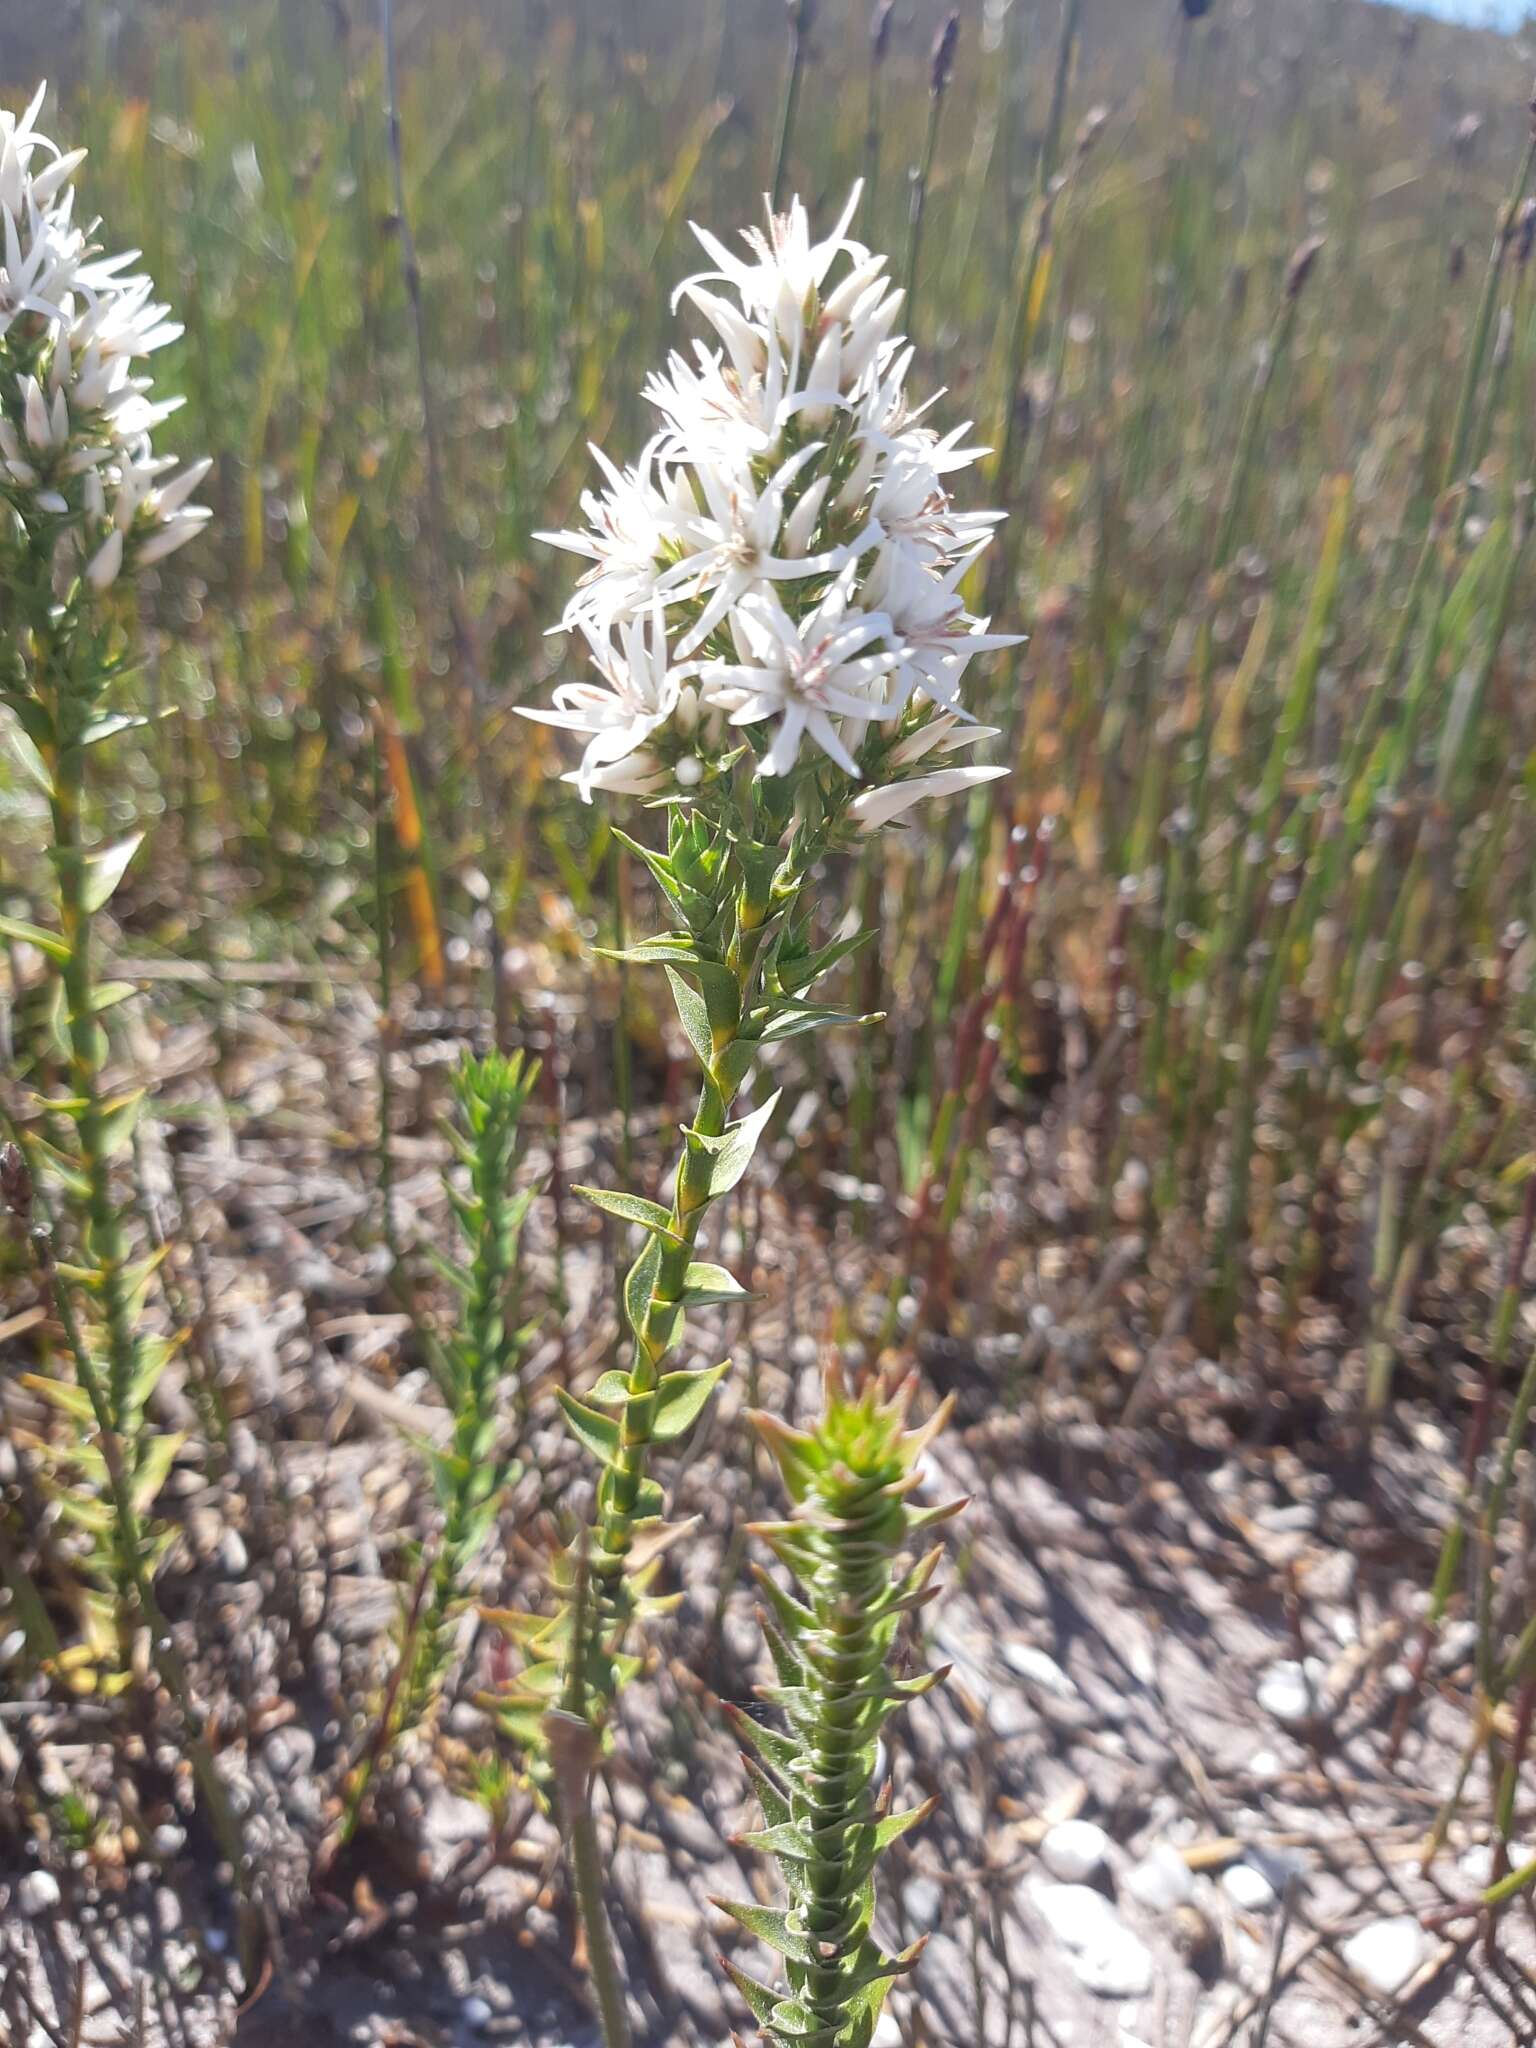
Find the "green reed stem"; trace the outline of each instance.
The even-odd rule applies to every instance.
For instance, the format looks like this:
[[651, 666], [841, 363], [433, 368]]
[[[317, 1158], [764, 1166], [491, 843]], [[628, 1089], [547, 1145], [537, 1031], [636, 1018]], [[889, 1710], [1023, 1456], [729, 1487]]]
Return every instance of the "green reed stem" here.
[[790, 43], [789, 60], [776, 134], [774, 165], [770, 189], [774, 212], [781, 212], [786, 204], [789, 154], [801, 89], [807, 35], [814, 19], [814, 0], [788, 0], [787, 13]]

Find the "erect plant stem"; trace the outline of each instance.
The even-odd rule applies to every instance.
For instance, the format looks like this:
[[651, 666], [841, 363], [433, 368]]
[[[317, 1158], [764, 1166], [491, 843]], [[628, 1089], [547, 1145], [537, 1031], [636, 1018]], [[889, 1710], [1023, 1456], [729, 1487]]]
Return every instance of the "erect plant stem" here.
[[586, 1943], [588, 1969], [598, 2006], [605, 2048], [630, 2048], [632, 2037], [618, 1964], [604, 1900], [605, 1873], [592, 1803], [592, 1771], [568, 1770], [561, 1782], [560, 1806], [569, 1848], [574, 1888]]
[[805, 37], [813, 7], [813, 0], [788, 0], [787, 10], [790, 39], [790, 57], [776, 138], [774, 167], [771, 188], [773, 210], [777, 213], [783, 209], [790, 146], [801, 87], [805, 50]]
[[[592, 1624], [602, 1627], [613, 1618], [611, 1606], [632, 1547], [640, 1489], [647, 1473], [661, 1363], [672, 1343], [675, 1318], [710, 1195], [690, 1183], [687, 1145], [679, 1155], [671, 1213], [672, 1240], [664, 1244], [657, 1275], [637, 1327], [628, 1396], [621, 1415], [619, 1460], [602, 1489], [591, 1568], [598, 1597], [593, 1603]], [[724, 1133], [734, 1089], [720, 1084], [723, 1061], [737, 1043], [739, 1030], [723, 1031], [701, 1086], [693, 1129], [700, 1137], [717, 1138]], [[751, 980], [766, 906], [755, 908], [743, 901], [740, 907], [741, 925], [727, 961], [743, 1002]], [[794, 893], [780, 900], [784, 916], [793, 909]]]
[[[605, 2048], [630, 2048], [632, 2038], [624, 1992], [606, 1907], [605, 1877], [591, 1791], [600, 1743], [587, 1714], [583, 1661], [577, 1656], [568, 1665], [560, 1707], [546, 1716], [544, 1724], [555, 1787], [558, 1815], [567, 1841], [573, 1885], [585, 1939], [588, 1969], [598, 2006]], [[588, 1605], [592, 1591], [587, 1555], [580, 1559], [573, 1599], [572, 1639], [579, 1643], [586, 1633]]]
[[79, 748], [66, 743], [54, 753], [48, 765], [54, 792], [51, 805], [61, 935], [69, 953], [62, 967], [71, 1086], [81, 1105], [77, 1118], [80, 1159], [89, 1187], [85, 1205], [86, 1255], [99, 1274], [102, 1317], [107, 1339], [108, 1378], [105, 1390], [111, 1429], [124, 1429], [131, 1396], [135, 1351], [132, 1318], [124, 1282], [127, 1253], [119, 1211], [113, 1195], [100, 1090], [103, 1032], [95, 1011], [91, 916], [84, 901], [84, 851], [81, 834], [82, 758]]
[[145, 1560], [143, 1526], [133, 1500], [131, 1481], [122, 1456], [122, 1440], [113, 1424], [110, 1399], [77, 1318], [71, 1296], [53, 1262], [51, 1229], [45, 1225], [29, 1232], [35, 1262], [74, 1361], [78, 1380], [91, 1406], [108, 1484], [124, 1575], [148, 1632], [152, 1663], [182, 1719], [188, 1759], [221, 1855], [230, 1865], [240, 1904], [239, 1957], [247, 1984], [255, 1980], [261, 1932], [260, 1911], [249, 1884], [248, 1860], [240, 1824], [218, 1771], [185, 1664], [175, 1648], [167, 1618], [160, 1607]]

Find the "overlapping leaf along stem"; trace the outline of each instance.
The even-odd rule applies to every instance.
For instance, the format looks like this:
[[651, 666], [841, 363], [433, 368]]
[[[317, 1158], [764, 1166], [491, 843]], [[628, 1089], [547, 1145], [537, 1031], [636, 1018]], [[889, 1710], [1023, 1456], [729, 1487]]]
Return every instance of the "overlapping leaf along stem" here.
[[[57, 971], [56, 1035], [67, 1073], [67, 1094], [44, 1101], [49, 1139], [34, 1141], [34, 1155], [60, 1180], [69, 1198], [77, 1235], [76, 1260], [59, 1268], [59, 1283], [75, 1292], [85, 1312], [78, 1322], [77, 1384], [34, 1374], [29, 1383], [76, 1426], [60, 1461], [71, 1482], [59, 1491], [62, 1507], [90, 1542], [89, 1568], [104, 1590], [87, 1601], [116, 1631], [125, 1675], [137, 1602], [138, 1566], [153, 1568], [166, 1543], [143, 1523], [181, 1439], [144, 1429], [145, 1404], [173, 1347], [168, 1339], [139, 1331], [142, 1306], [160, 1255], [133, 1257], [112, 1177], [112, 1158], [130, 1139], [141, 1091], [111, 1101], [102, 1094], [107, 1045], [103, 1014], [130, 989], [126, 984], [97, 982], [93, 927], [137, 842], [88, 853], [83, 830], [86, 749], [115, 727], [102, 708], [119, 667], [105, 637], [70, 605], [52, 608], [41, 572], [34, 587], [23, 584], [20, 611], [32, 620], [22, 639], [19, 677], [3, 696], [27, 734], [49, 807], [58, 933], [32, 932]], [[117, 1501], [99, 1438], [110, 1432], [127, 1491]]]
[[454, 1421], [448, 1445], [433, 1455], [433, 1478], [444, 1520], [421, 1623], [423, 1666], [416, 1680], [416, 1703], [424, 1709], [452, 1658], [447, 1634], [467, 1592], [470, 1572], [516, 1468], [511, 1453], [492, 1456], [503, 1422], [504, 1399], [519, 1422], [526, 1404], [517, 1371], [526, 1333], [513, 1326], [517, 1312], [516, 1271], [520, 1233], [536, 1189], [513, 1187], [521, 1148], [521, 1119], [540, 1072], [539, 1062], [495, 1052], [462, 1061], [452, 1077], [463, 1130], [450, 1128], [450, 1139], [470, 1178], [467, 1190], [447, 1189], [468, 1252], [466, 1263], [443, 1262], [443, 1269], [462, 1303], [459, 1327], [438, 1350], [433, 1364]]
[[[648, 1471], [653, 1445], [681, 1437], [696, 1418], [726, 1366], [665, 1375], [662, 1362], [679, 1341], [687, 1308], [741, 1299], [743, 1291], [721, 1268], [699, 1264], [694, 1257], [705, 1212], [745, 1174], [773, 1101], [732, 1125], [730, 1111], [754, 1064], [759, 1046], [790, 1015], [811, 1013], [780, 985], [781, 972], [795, 978], [784, 947], [796, 898], [820, 848], [819, 834], [802, 829], [784, 846], [786, 792], [769, 783], [712, 826], [699, 815], [675, 821], [665, 860], [630, 842], [690, 929], [641, 943], [626, 958], [665, 966], [683, 1027], [704, 1072], [695, 1119], [685, 1130], [670, 1211], [585, 1190], [600, 1206], [645, 1224], [648, 1239], [625, 1284], [625, 1311], [635, 1343], [629, 1374], [605, 1374], [593, 1398], [618, 1412], [594, 1443], [594, 1412], [567, 1398], [566, 1411], [576, 1431], [603, 1458], [592, 1543], [583, 1551], [591, 1578], [589, 1648], [604, 1640], [617, 1649], [632, 1609], [626, 1576], [639, 1522], [660, 1515], [662, 1498]], [[581, 1710], [575, 1658], [568, 1660], [564, 1705]]]
[[475, 1591], [476, 1563], [518, 1469], [516, 1432], [507, 1444], [506, 1420], [521, 1424], [526, 1404], [517, 1371], [530, 1330], [516, 1326], [518, 1242], [536, 1187], [516, 1188], [521, 1152], [521, 1119], [541, 1068], [522, 1053], [462, 1057], [451, 1078], [459, 1119], [443, 1126], [454, 1156], [467, 1173], [467, 1187], [444, 1174], [445, 1190], [462, 1238], [462, 1260], [434, 1251], [429, 1256], [461, 1304], [455, 1326], [444, 1340], [426, 1332], [430, 1365], [452, 1422], [446, 1443], [425, 1452], [442, 1521], [435, 1550], [417, 1569], [400, 1620], [399, 1651], [365, 1752], [350, 1772], [340, 1818], [326, 1854], [333, 1855], [350, 1840], [363, 1815], [372, 1784], [399, 1739], [429, 1717], [455, 1665], [457, 1623]]
[[888, 1668], [901, 1618], [932, 1599], [938, 1549], [906, 1563], [912, 1536], [957, 1511], [960, 1503], [921, 1510], [910, 1504], [923, 1449], [946, 1418], [944, 1409], [922, 1430], [905, 1429], [913, 1383], [891, 1390], [872, 1384], [855, 1395], [830, 1376], [823, 1412], [811, 1432], [795, 1431], [770, 1415], [753, 1418], [779, 1465], [794, 1507], [793, 1519], [756, 1530], [798, 1582], [792, 1594], [761, 1570], [757, 1578], [773, 1613], [763, 1623], [780, 1682], [761, 1695], [784, 1712], [788, 1728], [779, 1733], [736, 1711], [735, 1724], [757, 1755], [747, 1762], [763, 1808], [765, 1826], [744, 1840], [779, 1859], [790, 1904], [784, 1910], [724, 1903], [724, 1911], [784, 1959], [789, 1988], [782, 1994], [726, 1963], [768, 2041], [810, 2048], [868, 2048], [889, 1982], [914, 1964], [922, 1943], [892, 1957], [872, 1938], [875, 1866], [885, 1847], [925, 1817], [932, 1804], [892, 1814], [889, 1790], [878, 1785], [880, 1730], [900, 1705], [941, 1681], [942, 1671], [898, 1681]]

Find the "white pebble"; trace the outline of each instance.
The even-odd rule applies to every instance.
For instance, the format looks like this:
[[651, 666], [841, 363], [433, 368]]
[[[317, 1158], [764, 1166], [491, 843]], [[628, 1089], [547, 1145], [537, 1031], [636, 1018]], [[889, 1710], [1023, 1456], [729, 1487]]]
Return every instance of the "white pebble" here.
[[1024, 1734], [1033, 1726], [1035, 1718], [1027, 1700], [1019, 1693], [1009, 1689], [1001, 1689], [992, 1693], [987, 1704], [986, 1714], [989, 1727], [995, 1736], [1006, 1741]]
[[1150, 1912], [1170, 1912], [1189, 1901], [1195, 1891], [1193, 1874], [1184, 1859], [1170, 1843], [1157, 1843], [1127, 1875], [1125, 1885], [1129, 1895]]
[[1064, 1699], [1075, 1698], [1079, 1689], [1049, 1654], [1023, 1643], [1009, 1641], [1002, 1646], [1001, 1653], [1004, 1661], [1017, 1675], [1056, 1697]]
[[1397, 1915], [1369, 1923], [1341, 1945], [1340, 1956], [1350, 1972], [1372, 1991], [1391, 1996], [1408, 1983], [1424, 1960], [1425, 1934], [1418, 1920], [1410, 1915]]
[[1068, 1820], [1052, 1826], [1040, 1842], [1040, 1856], [1053, 1877], [1070, 1884], [1081, 1883], [1095, 1876], [1104, 1866], [1110, 1847], [1110, 1839], [1102, 1828], [1085, 1820]]
[[1281, 1660], [1269, 1668], [1259, 1682], [1256, 1693], [1257, 1702], [1261, 1709], [1284, 1726], [1305, 1725], [1317, 1718], [1322, 1710], [1321, 1684], [1326, 1672], [1318, 1659], [1307, 1659], [1305, 1665], [1292, 1660]]
[[494, 2016], [492, 2007], [486, 1999], [476, 1994], [462, 1999], [460, 2010], [464, 2023], [472, 2029], [479, 2030], [489, 2025]]
[[59, 1906], [61, 1895], [59, 1884], [52, 1874], [38, 1869], [23, 1876], [16, 1886], [16, 1901], [22, 1915], [34, 1918]]
[[907, 1920], [913, 1928], [920, 1932], [930, 1932], [938, 1927], [943, 1917], [944, 1896], [942, 1887], [933, 1879], [920, 1875], [908, 1881], [902, 1890], [902, 1903]]
[[1223, 1891], [1242, 1911], [1259, 1912], [1270, 1910], [1277, 1902], [1276, 1891], [1264, 1873], [1249, 1863], [1238, 1863], [1228, 1867], [1222, 1874], [1221, 1883]]
[[[1479, 1890], [1486, 1889], [1494, 1880], [1494, 1844], [1482, 1843], [1468, 1848], [1458, 1859], [1456, 1867], [1459, 1875], [1472, 1887]], [[1507, 1862], [1509, 1871], [1519, 1871], [1536, 1858], [1536, 1848], [1512, 1842], [1509, 1846]]]
[[1033, 1886], [1033, 1899], [1054, 1935], [1071, 1954], [1076, 1975], [1086, 1988], [1103, 1997], [1140, 1998], [1152, 1986], [1153, 1958], [1144, 1944], [1125, 1926], [1112, 1902], [1090, 1886], [1069, 1883]]

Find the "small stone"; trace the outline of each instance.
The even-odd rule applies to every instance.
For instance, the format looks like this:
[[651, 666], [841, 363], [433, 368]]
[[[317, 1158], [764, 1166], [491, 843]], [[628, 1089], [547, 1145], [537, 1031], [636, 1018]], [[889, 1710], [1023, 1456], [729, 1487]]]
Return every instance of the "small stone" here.
[[1034, 1886], [1032, 1897], [1054, 1935], [1071, 1954], [1074, 1971], [1085, 1988], [1103, 1997], [1137, 1998], [1149, 1991], [1153, 1978], [1153, 1955], [1125, 1924], [1111, 1901], [1092, 1887], [1072, 1883]]
[[1317, 1521], [1317, 1511], [1310, 1503], [1298, 1503], [1261, 1509], [1254, 1518], [1257, 1526], [1276, 1534], [1305, 1533], [1315, 1528]]
[[1326, 1671], [1317, 1659], [1308, 1659], [1304, 1664], [1291, 1660], [1282, 1660], [1272, 1665], [1260, 1680], [1256, 1692], [1257, 1703], [1263, 1711], [1285, 1726], [1304, 1726], [1315, 1720], [1323, 1709], [1321, 1686]]
[[1221, 1880], [1222, 1889], [1239, 1909], [1250, 1912], [1269, 1911], [1277, 1902], [1276, 1891], [1266, 1875], [1249, 1863], [1238, 1863], [1230, 1866], [1223, 1872]]
[[1130, 1896], [1149, 1911], [1163, 1913], [1173, 1911], [1190, 1900], [1194, 1890], [1193, 1874], [1184, 1859], [1170, 1843], [1159, 1843], [1126, 1875], [1125, 1886]]
[[307, 1779], [313, 1772], [316, 1754], [316, 1740], [307, 1729], [297, 1724], [290, 1724], [276, 1730], [265, 1739], [260, 1751], [262, 1762], [274, 1777], [281, 1780]]
[[182, 1907], [178, 1895], [168, 1887], [160, 1887], [154, 1892], [152, 1905], [154, 1925], [162, 1936], [174, 1935], [182, 1925]]
[[220, 1569], [227, 1579], [237, 1579], [245, 1576], [249, 1568], [249, 1557], [245, 1543], [237, 1531], [230, 1529], [225, 1531], [219, 1544], [218, 1561]]
[[1040, 1842], [1041, 1859], [1052, 1876], [1068, 1884], [1084, 1883], [1099, 1873], [1105, 1864], [1111, 1844], [1104, 1830], [1090, 1821], [1068, 1820], [1053, 1826]]
[[39, 1870], [23, 1875], [16, 1887], [16, 1904], [25, 1917], [37, 1917], [58, 1907], [61, 1900], [61, 1891], [58, 1882], [50, 1872]]
[[1410, 1915], [1397, 1915], [1369, 1923], [1341, 1945], [1340, 1955], [1347, 1969], [1369, 1989], [1385, 1996], [1394, 1995], [1410, 1981], [1425, 1957], [1425, 1934], [1418, 1920]]
[[[1481, 1843], [1468, 1848], [1458, 1859], [1456, 1867], [1459, 1875], [1474, 1889], [1483, 1890], [1494, 1882], [1495, 1853], [1493, 1843]], [[1510, 1871], [1520, 1871], [1536, 1857], [1536, 1849], [1512, 1842], [1508, 1850], [1507, 1864]]]
[[1010, 1740], [1027, 1732], [1034, 1724], [1034, 1716], [1026, 1699], [1019, 1693], [1009, 1689], [1000, 1689], [992, 1694], [987, 1703], [987, 1721], [992, 1733], [1002, 1740]]
[[460, 2008], [461, 2017], [465, 2025], [476, 2031], [480, 2031], [490, 2024], [494, 2016], [492, 2007], [486, 1999], [478, 1995], [471, 1995], [462, 2000]]
[[918, 1933], [928, 1933], [936, 1929], [942, 1920], [944, 1893], [942, 1886], [933, 1879], [923, 1876], [917, 1876], [908, 1881], [902, 1888], [902, 1903], [908, 1924]]
[[186, 1842], [186, 1831], [175, 1823], [163, 1823], [153, 1830], [150, 1843], [153, 1854], [162, 1859], [169, 1859], [179, 1854]]
[[1027, 1644], [1010, 1641], [1002, 1646], [1001, 1654], [1004, 1661], [1015, 1674], [1057, 1698], [1071, 1699], [1078, 1697], [1078, 1689], [1072, 1680], [1048, 1654]]

